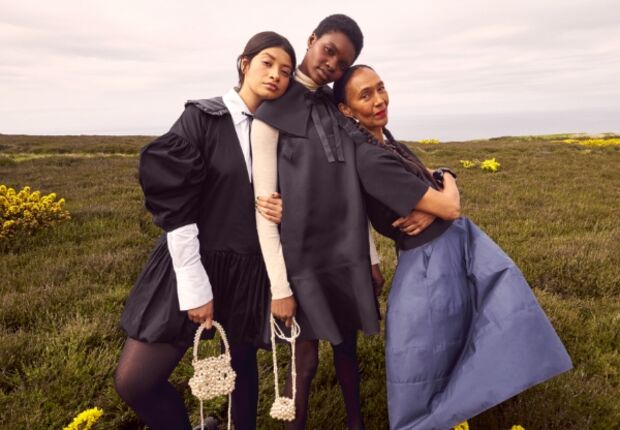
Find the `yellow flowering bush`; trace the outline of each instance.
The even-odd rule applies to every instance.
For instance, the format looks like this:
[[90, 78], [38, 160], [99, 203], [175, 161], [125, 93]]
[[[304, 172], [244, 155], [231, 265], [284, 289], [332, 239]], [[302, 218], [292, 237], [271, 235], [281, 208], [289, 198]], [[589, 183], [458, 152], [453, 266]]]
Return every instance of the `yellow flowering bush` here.
[[417, 141], [421, 144], [438, 144], [441, 142], [437, 139], [436, 139], [430, 138], [432, 139], [424, 139]]
[[77, 415], [70, 424], [62, 430], [87, 430], [91, 428], [98, 420], [103, 414], [103, 410], [99, 408], [95, 407], [84, 411]]
[[574, 144], [578, 144], [583, 146], [594, 147], [601, 147], [620, 146], [620, 138], [611, 138], [607, 139], [595, 138], [591, 138], [587, 139], [566, 139], [562, 141], [565, 143]]
[[491, 158], [493, 159], [488, 159], [483, 161], [480, 165], [481, 169], [486, 171], [495, 172], [500, 168], [501, 164], [497, 162], [495, 158]]
[[62, 198], [58, 200], [56, 193], [52, 193], [42, 196], [40, 191], [31, 192], [31, 187], [25, 186], [19, 191], [5, 185], [0, 185], [0, 241], [12, 237], [19, 232], [24, 232], [28, 234], [39, 229], [70, 219], [70, 213], [64, 208], [65, 200]]

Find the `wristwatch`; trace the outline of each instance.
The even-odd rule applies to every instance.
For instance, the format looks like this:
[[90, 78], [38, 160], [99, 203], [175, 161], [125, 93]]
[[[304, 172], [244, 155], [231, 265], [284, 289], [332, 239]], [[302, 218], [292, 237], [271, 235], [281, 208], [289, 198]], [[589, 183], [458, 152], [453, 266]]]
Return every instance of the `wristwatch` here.
[[456, 180], [457, 176], [450, 168], [445, 167], [441, 167], [432, 172], [433, 177], [443, 188], [443, 178], [445, 173], [450, 173], [448, 174], [452, 175]]

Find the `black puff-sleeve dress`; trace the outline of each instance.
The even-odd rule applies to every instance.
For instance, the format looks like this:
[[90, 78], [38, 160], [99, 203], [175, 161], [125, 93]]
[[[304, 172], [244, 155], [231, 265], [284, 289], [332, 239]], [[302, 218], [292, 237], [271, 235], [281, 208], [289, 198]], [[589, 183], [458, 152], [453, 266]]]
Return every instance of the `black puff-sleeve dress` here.
[[[258, 346], [268, 346], [268, 324], [270, 297], [269, 282], [260, 250], [256, 229], [253, 191], [238, 138], [229, 114], [221, 98], [187, 102], [185, 111], [168, 132], [143, 148], [140, 155], [139, 175], [147, 209], [152, 213], [154, 222], [166, 232], [195, 222], [199, 230], [200, 256], [212, 286], [214, 298], [214, 319], [222, 324], [232, 342], [248, 342]], [[164, 233], [158, 241], [126, 302], [121, 318], [121, 327], [129, 337], [146, 342], [164, 342], [191, 345], [197, 327], [179, 307], [176, 277]]]

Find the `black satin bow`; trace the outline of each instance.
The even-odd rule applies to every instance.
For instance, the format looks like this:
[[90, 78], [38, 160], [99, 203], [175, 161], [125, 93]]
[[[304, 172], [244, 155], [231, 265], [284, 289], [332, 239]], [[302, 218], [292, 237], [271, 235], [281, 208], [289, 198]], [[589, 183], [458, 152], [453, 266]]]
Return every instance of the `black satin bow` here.
[[[314, 92], [306, 92], [306, 101], [307, 105], [311, 111], [311, 117], [316, 131], [318, 135], [329, 163], [338, 162], [344, 162], [344, 154], [342, 144], [342, 139], [339, 131], [338, 120], [333, 110], [333, 102], [329, 94], [325, 92], [321, 87]], [[327, 131], [331, 129], [333, 138], [329, 140]]]

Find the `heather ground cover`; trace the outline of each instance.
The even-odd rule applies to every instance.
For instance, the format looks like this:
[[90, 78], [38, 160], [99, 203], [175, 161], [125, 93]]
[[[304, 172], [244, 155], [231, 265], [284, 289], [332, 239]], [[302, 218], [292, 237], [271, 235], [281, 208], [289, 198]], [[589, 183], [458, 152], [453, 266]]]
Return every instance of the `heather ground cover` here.
[[[0, 136], [0, 184], [19, 190], [26, 186], [62, 197], [72, 219], [28, 234], [15, 235], [0, 244], [0, 429], [45, 429], [66, 427], [79, 412], [97, 406], [105, 412], [92, 429], [141, 429], [139, 422], [114, 393], [112, 377], [124, 337], [116, 326], [125, 299], [159, 233], [144, 208], [136, 176], [138, 151], [151, 137], [56, 136]], [[620, 147], [617, 136], [522, 136], [453, 143], [410, 143], [426, 164], [434, 167], [449, 166], [458, 172], [463, 211], [496, 240], [521, 268], [574, 360], [575, 370], [536, 387], [469, 421], [470, 429], [508, 430], [517, 423], [528, 429], [620, 429], [620, 237]], [[359, 353], [363, 375], [362, 394], [368, 430], [387, 429], [387, 418], [382, 337], [360, 338]], [[323, 344], [311, 402], [310, 429], [344, 429], [344, 411], [331, 362], [331, 348]], [[267, 430], [283, 428], [267, 416], [273, 396], [271, 357], [266, 351], [260, 357], [262, 379], [259, 427]], [[189, 352], [171, 378], [197, 420], [198, 405], [186, 386], [191, 373]], [[389, 284], [396, 262], [390, 241], [377, 237], [383, 269]], [[502, 165], [495, 172], [465, 167], [460, 160], [496, 160]], [[217, 401], [206, 406], [213, 414], [226, 416], [225, 401]]]

